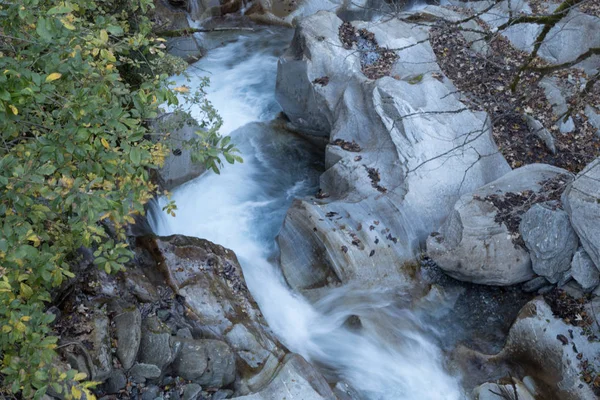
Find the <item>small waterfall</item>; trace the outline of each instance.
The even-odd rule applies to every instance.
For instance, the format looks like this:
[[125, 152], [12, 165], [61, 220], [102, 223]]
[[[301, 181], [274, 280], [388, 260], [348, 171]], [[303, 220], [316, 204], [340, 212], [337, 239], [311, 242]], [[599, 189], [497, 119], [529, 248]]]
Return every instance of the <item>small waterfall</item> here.
[[[431, 327], [426, 328], [419, 312], [408, 309], [408, 302], [401, 289], [393, 291], [361, 290], [347, 286], [333, 290], [314, 305], [289, 289], [274, 262], [277, 252], [275, 239], [292, 199], [315, 193], [322, 168], [321, 158], [308, 143], [267, 123], [281, 111], [274, 97], [277, 58], [291, 38], [292, 32], [281, 28], [264, 28], [256, 32], [227, 38], [227, 44], [212, 51], [188, 70], [189, 74], [209, 75], [211, 82], [209, 97], [224, 119], [223, 133], [230, 134], [242, 153], [244, 163], [225, 167], [220, 175], [208, 173], [174, 190], [172, 196], [178, 205], [177, 218], [170, 217], [159, 211], [166, 200], [160, 198], [149, 218], [154, 230], [159, 236], [177, 233], [205, 238], [235, 251], [241, 263], [248, 286], [272, 329], [286, 346], [317, 365], [332, 382], [345, 381], [365, 400], [458, 400], [464, 397], [458, 379], [444, 370], [442, 353], [434, 341]], [[183, 78], [176, 77], [177, 84], [184, 83]]]

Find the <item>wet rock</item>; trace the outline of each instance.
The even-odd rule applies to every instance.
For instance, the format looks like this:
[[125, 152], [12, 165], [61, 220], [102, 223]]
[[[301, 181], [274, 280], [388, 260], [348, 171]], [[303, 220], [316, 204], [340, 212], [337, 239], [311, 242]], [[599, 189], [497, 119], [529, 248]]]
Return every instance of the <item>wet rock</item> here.
[[113, 318], [115, 326], [115, 332], [118, 343], [116, 353], [124, 369], [127, 370], [132, 367], [136, 359], [141, 340], [141, 315], [139, 310], [136, 307], [134, 310], [122, 312]]
[[573, 278], [586, 292], [593, 291], [600, 283], [600, 272], [591, 259], [582, 247], [580, 247], [573, 257], [571, 264], [571, 273]]
[[[486, 383], [474, 389], [472, 395], [475, 400], [499, 400], [503, 398], [507, 399], [530, 400], [536, 400], [533, 394], [532, 395], [523, 382], [513, 378], [514, 383], [509, 383], [505, 384], [501, 383]], [[516, 393], [516, 399], [515, 396], [515, 391]]]
[[593, 161], [581, 171], [573, 182], [565, 191], [562, 198], [565, 210], [569, 215], [572, 225], [580, 240], [583, 247], [598, 269], [600, 269], [600, 157]]
[[260, 345], [256, 339], [247, 329], [243, 324], [236, 324], [226, 335], [228, 342], [233, 348], [240, 358], [245, 362], [247, 366], [253, 369], [257, 368], [264, 363], [271, 353], [269, 352]]
[[[278, 239], [281, 251], [280, 264], [287, 282], [295, 289], [306, 291], [340, 283], [355, 282], [365, 285], [396, 285], [409, 279], [409, 265], [413, 263], [426, 236], [443, 222], [459, 195], [500, 177], [510, 169], [498, 152], [491, 138], [485, 114], [470, 112], [449, 87], [430, 74], [441, 72], [428, 42], [428, 27], [394, 19], [376, 24], [355, 21], [350, 24], [354, 30], [373, 38], [381, 49], [406, 49], [397, 53], [398, 61], [373, 74], [363, 72], [365, 62], [354, 48], [346, 49], [340, 38], [343, 21], [332, 13], [320, 12], [299, 22], [293, 42], [279, 62], [276, 92], [277, 99], [296, 130], [311, 135], [329, 137], [329, 144], [326, 149], [326, 171], [320, 178], [322, 191], [330, 195], [326, 203], [301, 200], [294, 202], [288, 212]], [[473, 141], [473, 151], [456, 151], [460, 138], [474, 131], [481, 133]], [[358, 145], [345, 147], [359, 151], [360, 156], [337, 145], [354, 141]], [[329, 76], [327, 86], [314, 83], [315, 78]], [[357, 228], [373, 225], [374, 220], [381, 221], [375, 230]], [[378, 79], [368, 79], [389, 72], [389, 76]], [[489, 155], [480, 158], [476, 153]]]
[[323, 376], [300, 356], [295, 354], [290, 354], [285, 357], [283, 366], [267, 387], [257, 393], [246, 396], [238, 397], [239, 400], [270, 400], [282, 398], [304, 400], [337, 400]]
[[115, 394], [125, 388], [127, 383], [127, 379], [123, 370], [119, 369], [120, 370], [115, 370], [110, 373], [108, 377], [106, 382], [103, 387], [104, 391], [109, 394]]
[[[487, 363], [512, 362], [522, 366], [525, 374], [530, 376], [538, 382], [549, 388], [551, 393], [558, 398], [566, 400], [592, 399], [596, 398], [590, 386], [582, 383], [580, 378], [584, 375], [585, 365], [583, 359], [593, 359], [600, 351], [600, 342], [590, 342], [581, 327], [569, 325], [554, 315], [550, 307], [542, 298], [535, 298], [524, 307], [510, 330], [505, 347], [499, 354], [488, 358]], [[567, 345], [556, 338], [560, 335], [567, 340]], [[541, 392], [539, 398], [544, 398]]]
[[[163, 238], [147, 237], [138, 239], [138, 245], [150, 253], [158, 263], [158, 267], [166, 284], [171, 287], [184, 306], [192, 324], [194, 336], [217, 339], [229, 344], [238, 363], [240, 378], [236, 392], [243, 395], [262, 387], [271, 379], [272, 375], [284, 353], [276, 339], [263, 328], [267, 325], [246, 286], [241, 269], [235, 255], [232, 251], [205, 240], [177, 235]], [[186, 343], [186, 338], [173, 338], [173, 343]], [[230, 354], [231, 350], [226, 350], [226, 354]], [[196, 382], [205, 385], [200, 380]], [[183, 354], [179, 351], [179, 357]]]
[[158, 379], [161, 375], [161, 369], [157, 366], [153, 364], [137, 363], [130, 369], [129, 374], [135, 382], [140, 383], [144, 383], [148, 379]]
[[220, 388], [228, 385], [234, 381], [236, 373], [235, 366], [235, 357], [229, 346], [224, 342], [216, 340], [206, 339], [201, 340], [175, 339], [174, 347], [178, 349], [178, 353], [173, 364], [174, 371], [179, 376], [185, 379], [206, 387], [215, 388]]
[[206, 169], [200, 164], [192, 161], [192, 150], [185, 148], [186, 142], [191, 140], [197, 138], [196, 131], [200, 129], [198, 123], [189, 115], [180, 111], [179, 113], [172, 113], [163, 115], [153, 126], [154, 131], [164, 136], [175, 148], [179, 148], [182, 152], [177, 155], [173, 152], [166, 157], [164, 164], [158, 171], [158, 181], [161, 187], [166, 190], [170, 190], [200, 175]]
[[200, 398], [200, 395], [202, 391], [202, 387], [201, 386], [197, 384], [192, 383], [184, 386], [182, 400], [195, 400]]
[[167, 328], [163, 326], [161, 322], [155, 317], [150, 317], [145, 320], [143, 324], [143, 330], [139, 353], [139, 362], [145, 364], [151, 364], [157, 366], [159, 370], [162, 370], [171, 363], [173, 359], [173, 355], [171, 350], [170, 341], [171, 336]]
[[[177, 37], [168, 39], [166, 45], [168, 53], [181, 58], [190, 64], [197, 61], [205, 54], [206, 50], [202, 46], [195, 34], [192, 34], [187, 36]], [[183, 151], [180, 155], [183, 155]]]
[[532, 262], [532, 268], [536, 274], [546, 277], [550, 283], [557, 283], [561, 278], [564, 272], [570, 268], [570, 262], [578, 246], [578, 238], [570, 223], [568, 215], [553, 202], [534, 204], [523, 216], [520, 226], [520, 232], [526, 245], [529, 250]]
[[[565, 177], [564, 187], [570, 176], [567, 171], [552, 166], [541, 164], [532, 164], [512, 171], [503, 177], [461, 197], [454, 207], [454, 211], [442, 226], [440, 232], [432, 234], [427, 240], [427, 250], [430, 257], [447, 273], [454, 278], [475, 283], [493, 285], [511, 285], [526, 281], [534, 277], [529, 254], [524, 246], [520, 245], [518, 229], [522, 215], [531, 207], [530, 199], [534, 193], [541, 193], [545, 182]], [[548, 198], [543, 194], [539, 194], [540, 199]]]

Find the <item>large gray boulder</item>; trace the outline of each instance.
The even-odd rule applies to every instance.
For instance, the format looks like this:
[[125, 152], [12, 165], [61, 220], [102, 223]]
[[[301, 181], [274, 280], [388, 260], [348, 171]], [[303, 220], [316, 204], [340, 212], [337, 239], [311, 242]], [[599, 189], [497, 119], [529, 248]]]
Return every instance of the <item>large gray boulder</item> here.
[[[570, 12], [552, 28], [539, 48], [538, 56], [548, 62], [554, 64], [561, 64], [576, 60], [580, 55], [592, 48], [600, 47], [600, 35], [596, 35], [600, 28], [600, 21], [597, 17], [580, 12], [576, 7], [572, 7]], [[496, 3], [491, 9], [492, 1], [469, 2], [452, 1], [457, 5], [472, 7], [477, 11], [487, 10], [479, 17], [493, 28], [505, 24], [509, 19], [510, 11], [516, 15], [520, 13], [527, 14], [533, 14], [527, 0], [504, 0]], [[515, 24], [505, 29], [502, 33], [516, 48], [528, 52], [532, 51], [538, 37], [543, 28], [542, 24], [528, 23]], [[577, 65], [590, 74], [598, 69], [599, 56], [593, 56]], [[557, 7], [548, 1], [547, 5]], [[555, 8], [551, 8], [547, 11], [552, 12]]]
[[565, 191], [562, 198], [565, 209], [569, 215], [573, 227], [579, 237], [583, 247], [598, 269], [600, 269], [600, 158], [597, 158], [579, 173], [573, 182]]
[[157, 172], [157, 179], [161, 187], [166, 190], [170, 190], [202, 174], [205, 170], [204, 166], [198, 163], [192, 161], [192, 152], [189, 148], [188, 143], [198, 138], [197, 132], [200, 128], [197, 122], [190, 116], [185, 113], [177, 113], [173, 114], [164, 114], [154, 125], [154, 130], [162, 135], [170, 144], [173, 150], [165, 159], [164, 165]]
[[519, 229], [531, 257], [533, 271], [537, 274], [542, 276], [552, 283], [558, 282], [570, 267], [572, 258], [578, 247], [578, 238], [571, 226], [567, 213], [558, 206], [557, 202], [547, 202], [533, 205], [522, 217]]
[[[177, 235], [168, 237], [151, 237], [138, 238], [139, 249], [149, 252], [152, 259], [157, 261], [156, 269], [160, 271], [164, 284], [172, 288], [174, 292], [184, 300], [186, 307], [186, 313], [194, 322], [192, 326], [194, 337], [218, 340], [230, 350], [222, 349], [222, 353], [227, 356], [233, 352], [238, 373], [240, 378], [236, 383], [236, 393], [245, 394], [259, 390], [271, 379], [285, 353], [278, 341], [272, 335], [245, 283], [241, 268], [235, 255], [232, 251], [205, 240]], [[185, 350], [179, 350], [180, 346], [174, 346], [173, 350], [179, 358], [176, 363], [181, 363]], [[182, 338], [170, 338], [173, 343], [188, 343]]]
[[365, 29], [372, 32], [380, 48], [404, 49], [396, 53], [400, 60], [391, 65], [390, 74], [379, 79], [367, 79], [362, 63], [368, 62], [356, 48], [345, 48], [338, 35], [343, 21], [332, 13], [320, 12], [301, 21], [291, 45], [279, 62], [276, 95], [292, 126], [304, 134], [328, 137], [331, 143], [326, 150], [326, 172], [320, 177], [321, 189], [331, 196], [321, 201], [301, 200], [295, 202], [289, 210], [279, 237], [281, 268], [289, 284], [297, 290], [312, 289], [339, 282], [358, 282], [362, 285], [380, 284], [389, 285], [404, 281], [404, 266], [412, 263], [427, 235], [441, 224], [459, 196], [499, 177], [510, 170], [491, 138], [489, 122], [485, 113], [470, 111], [459, 99], [451, 82], [443, 77], [428, 41], [428, 28], [422, 24], [413, 24], [394, 19], [376, 24], [352, 22], [354, 30]]
[[313, 366], [308, 363], [300, 356], [296, 354], [288, 354], [284, 360], [284, 364], [266, 388], [259, 392], [248, 396], [238, 397], [239, 400], [272, 400], [276, 399], [297, 400], [337, 400], [337, 398], [331, 390], [327, 382], [320, 373], [315, 370]]
[[532, 164], [512, 171], [501, 178], [461, 197], [455, 205], [452, 213], [437, 232], [432, 233], [427, 240], [427, 253], [448, 274], [457, 279], [481, 284], [496, 285], [511, 285], [527, 281], [534, 276], [528, 251], [520, 240], [518, 228], [521, 216], [532, 206], [533, 199], [544, 199], [548, 196], [543, 189], [544, 183], [558, 178], [557, 186], [566, 185], [571, 178], [568, 172], [559, 168], [543, 164]]
[[585, 366], [581, 359], [585, 358], [590, 360], [600, 353], [600, 343], [589, 341], [582, 328], [573, 326], [554, 316], [550, 307], [542, 298], [536, 298], [524, 307], [511, 328], [505, 347], [499, 354], [490, 358], [490, 362], [504, 361], [515, 362], [524, 367], [526, 374], [531, 376], [537, 381], [542, 382], [550, 387], [557, 398], [568, 400], [596, 399], [591, 387], [581, 382], [581, 378], [585, 370]]

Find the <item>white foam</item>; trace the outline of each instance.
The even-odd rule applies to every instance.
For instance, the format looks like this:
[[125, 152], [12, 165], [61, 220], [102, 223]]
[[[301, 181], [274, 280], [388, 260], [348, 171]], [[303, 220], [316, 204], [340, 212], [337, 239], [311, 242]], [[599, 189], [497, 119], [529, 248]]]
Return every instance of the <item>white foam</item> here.
[[[182, 234], [204, 238], [234, 250], [242, 265], [248, 286], [271, 328], [288, 348], [320, 366], [330, 378], [349, 382], [366, 400], [457, 400], [462, 397], [458, 379], [444, 371], [442, 355], [438, 347], [425, 335], [415, 314], [400, 306], [402, 298], [395, 293], [373, 291], [367, 292], [345, 287], [337, 289], [313, 306], [288, 288], [277, 267], [268, 260], [273, 259], [275, 236], [282, 222], [285, 211], [294, 197], [308, 194], [316, 188], [317, 172], [312, 170], [309, 149], [303, 150], [300, 141], [288, 134], [281, 134], [263, 124], [246, 124], [250, 122], [272, 118], [278, 110], [274, 98], [274, 82], [276, 74], [276, 57], [269, 53], [282, 44], [284, 40], [274, 41], [270, 50], [262, 44], [279, 31], [258, 33], [217, 49], [194, 66], [211, 72], [212, 85], [208, 95], [224, 119], [223, 133], [231, 132], [235, 142], [243, 152], [244, 164], [225, 167], [220, 176], [210, 172], [174, 190], [172, 196], [178, 206], [176, 219], [162, 214], [150, 221], [158, 235]], [[363, 324], [360, 330], [349, 329], [344, 323], [350, 316], [358, 316]], [[159, 199], [159, 206], [165, 205], [166, 199]]]

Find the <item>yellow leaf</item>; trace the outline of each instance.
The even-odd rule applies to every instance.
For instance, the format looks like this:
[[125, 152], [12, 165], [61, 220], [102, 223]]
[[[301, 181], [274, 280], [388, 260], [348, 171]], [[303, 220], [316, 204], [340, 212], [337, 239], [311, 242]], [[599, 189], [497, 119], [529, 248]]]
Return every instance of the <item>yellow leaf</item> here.
[[190, 89], [188, 87], [184, 86], [179, 86], [181, 87], [176, 87], [172, 89], [175, 91], [181, 93], [188, 93]]
[[100, 34], [100, 38], [103, 43], [107, 43], [109, 38], [108, 39], [108, 34], [106, 30], [101, 30]]
[[18, 115], [18, 109], [13, 105], [9, 105], [9, 107], [14, 115]]
[[30, 231], [27, 236], [26, 239], [34, 242], [34, 246], [37, 247], [40, 245], [40, 240], [38, 236], [32, 232]]
[[92, 49], [92, 54], [94, 57], [98, 55], [100, 51], [100, 49], [99, 48], [96, 48]]
[[65, 18], [63, 18], [60, 20], [63, 25], [64, 26], [69, 30], [74, 30], [76, 29], [74, 25]]
[[21, 321], [25, 322], [30, 321], [31, 317], [29, 316], [23, 316], [22, 318], [21, 316]]
[[26, 326], [20, 321], [15, 324], [15, 328], [20, 332], [22, 333], [26, 331]]
[[71, 389], [71, 393], [74, 399], [78, 400], [81, 398], [82, 394], [81, 390], [75, 386], [72, 386]]
[[29, 285], [22, 283], [20, 285], [20, 291], [23, 296], [23, 297], [28, 298], [32, 296], [33, 295], [33, 291], [31, 287]]
[[60, 73], [54, 72], [56, 73], [51, 73], [51, 74], [47, 76], [45, 81], [47, 82], [51, 82], [58, 79], [63, 75]]
[[76, 381], [80, 381], [85, 379], [87, 376], [87, 374], [82, 372], [80, 372], [76, 374], [73, 379]]
[[103, 146], [107, 149], [111, 148], [110, 147], [110, 146], [108, 142], [105, 138], [101, 138], [101, 142]]
[[4, 325], [2, 328], [2, 332], [4, 333], [8, 333], [12, 331], [12, 327], [8, 325]]

